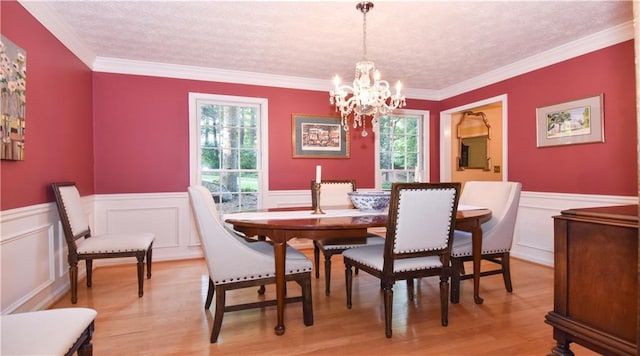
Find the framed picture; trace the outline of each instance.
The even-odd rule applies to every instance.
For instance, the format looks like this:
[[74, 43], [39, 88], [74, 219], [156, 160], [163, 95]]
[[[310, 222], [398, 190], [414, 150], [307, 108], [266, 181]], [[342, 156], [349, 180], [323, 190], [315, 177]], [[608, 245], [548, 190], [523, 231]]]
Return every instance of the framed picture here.
[[301, 114], [292, 114], [292, 146], [293, 158], [349, 158], [349, 141], [348, 132], [343, 130], [340, 117], [335, 117]]
[[541, 147], [574, 144], [604, 142], [603, 117], [603, 99], [602, 94], [596, 96], [548, 106], [537, 108], [537, 147]]

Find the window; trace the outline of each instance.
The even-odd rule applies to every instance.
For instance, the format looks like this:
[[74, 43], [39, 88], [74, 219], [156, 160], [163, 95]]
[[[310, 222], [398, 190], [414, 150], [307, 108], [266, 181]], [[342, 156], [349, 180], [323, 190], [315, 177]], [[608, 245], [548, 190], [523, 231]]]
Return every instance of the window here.
[[199, 94], [191, 93], [190, 98], [191, 184], [201, 184], [211, 191], [220, 214], [245, 210], [254, 210], [260, 207], [261, 193], [265, 185], [262, 181], [266, 174], [262, 169], [262, 135], [266, 112], [266, 100], [262, 99]]
[[377, 136], [377, 154], [378, 160], [376, 185], [377, 189], [388, 190], [393, 182], [428, 181], [429, 158], [428, 153], [428, 111], [406, 110], [398, 110], [395, 115], [380, 118]]

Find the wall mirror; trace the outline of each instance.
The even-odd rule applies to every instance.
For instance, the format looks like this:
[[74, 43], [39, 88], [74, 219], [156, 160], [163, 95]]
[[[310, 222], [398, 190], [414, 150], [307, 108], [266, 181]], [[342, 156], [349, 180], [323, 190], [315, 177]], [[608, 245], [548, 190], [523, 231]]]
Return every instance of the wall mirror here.
[[484, 112], [479, 112], [465, 111], [460, 121], [457, 126], [458, 150], [458, 155], [457, 159], [458, 165], [457, 170], [472, 169], [481, 169], [486, 171], [490, 171], [490, 126]]

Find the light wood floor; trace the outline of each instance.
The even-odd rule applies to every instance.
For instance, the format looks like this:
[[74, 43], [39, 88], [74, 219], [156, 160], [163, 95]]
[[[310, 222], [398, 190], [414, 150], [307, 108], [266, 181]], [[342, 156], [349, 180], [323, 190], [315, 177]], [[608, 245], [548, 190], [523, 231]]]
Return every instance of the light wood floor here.
[[[553, 306], [553, 269], [512, 258], [513, 294], [506, 293], [501, 276], [484, 277], [481, 281], [481, 295], [486, 301], [481, 305], [473, 304], [471, 280], [462, 282], [460, 305], [450, 305], [448, 327], [441, 327], [437, 277], [431, 277], [416, 282], [416, 299], [408, 303], [405, 282], [396, 284], [394, 291], [393, 338], [385, 339], [382, 301], [378, 280], [364, 273], [354, 277], [353, 309], [349, 310], [345, 306], [344, 269], [341, 256], [335, 256], [333, 260], [331, 297], [325, 297], [323, 272], [317, 280], [312, 276], [314, 326], [303, 326], [301, 304], [288, 304], [285, 314], [286, 333], [282, 336], [274, 335], [275, 307], [226, 313], [217, 344], [210, 344], [209, 339], [213, 314], [203, 308], [208, 278], [206, 267], [202, 259], [170, 262], [154, 262], [152, 279], [145, 281], [145, 295], [138, 299], [134, 265], [97, 268], [94, 272], [93, 287], [87, 290], [84, 280], [79, 285], [77, 306], [91, 307], [98, 311], [93, 341], [95, 355], [207, 355], [212, 354], [271, 355], [329, 354], [333, 355], [388, 354], [409, 355], [546, 355], [554, 345], [551, 327], [544, 323], [544, 316]], [[228, 293], [227, 302], [254, 300], [258, 296], [255, 288]], [[576, 355], [596, 355], [590, 351], [572, 343], [572, 348]], [[70, 298], [67, 294], [51, 308], [70, 307]], [[300, 292], [297, 284], [289, 284], [288, 289], [291, 296]], [[267, 297], [274, 297], [273, 285], [267, 288]]]

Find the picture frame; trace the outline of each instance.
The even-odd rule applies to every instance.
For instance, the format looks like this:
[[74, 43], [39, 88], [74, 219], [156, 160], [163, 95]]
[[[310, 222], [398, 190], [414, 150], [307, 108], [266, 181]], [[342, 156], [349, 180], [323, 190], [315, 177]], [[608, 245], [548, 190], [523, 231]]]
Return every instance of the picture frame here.
[[292, 146], [293, 158], [349, 158], [350, 154], [349, 146], [350, 142], [348, 132], [343, 130], [340, 117], [293, 113], [292, 116]]
[[604, 141], [603, 94], [594, 96], [557, 104], [536, 108], [537, 126], [537, 147], [544, 147], [575, 144], [596, 143]]

